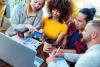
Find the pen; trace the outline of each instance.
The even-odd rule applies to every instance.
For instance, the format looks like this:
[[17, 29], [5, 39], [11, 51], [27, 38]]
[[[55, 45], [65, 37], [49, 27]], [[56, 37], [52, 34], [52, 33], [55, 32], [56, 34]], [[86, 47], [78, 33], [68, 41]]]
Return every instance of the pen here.
[[51, 56], [55, 56], [60, 49], [60, 47], [55, 51], [57, 52], [49, 54]]
[[60, 49], [60, 47], [59, 47], [54, 55], [56, 55]]

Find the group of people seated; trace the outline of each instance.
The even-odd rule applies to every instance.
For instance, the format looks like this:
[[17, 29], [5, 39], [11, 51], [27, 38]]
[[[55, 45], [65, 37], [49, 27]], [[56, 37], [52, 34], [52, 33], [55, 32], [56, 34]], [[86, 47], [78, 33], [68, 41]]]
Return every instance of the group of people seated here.
[[[99, 32], [100, 26], [100, 20], [93, 20], [94, 16], [95, 16], [96, 10], [95, 8], [83, 8], [78, 11], [77, 14], [78, 15], [74, 14], [75, 8], [78, 9], [74, 6], [73, 5], [73, 0], [45, 0], [29, 0], [29, 3], [21, 3], [17, 4], [11, 16], [10, 22], [11, 22], [10, 26], [6, 29], [5, 34], [9, 36], [12, 36], [17, 34], [17, 31], [15, 30], [27, 30], [32, 33], [34, 33], [34, 31], [37, 31], [43, 34], [44, 36], [43, 40], [43, 44], [47, 43], [52, 46], [50, 47], [49, 47], [44, 51], [50, 55], [46, 60], [48, 67], [59, 67], [59, 64], [56, 63], [58, 60], [55, 58], [62, 58], [66, 61], [65, 66], [62, 65], [63, 63], [61, 64], [63, 67], [70, 67], [71, 63], [75, 63], [75, 67], [90, 67], [88, 66], [95, 67], [99, 67], [100, 65], [100, 61], [98, 58], [100, 57], [99, 53], [100, 49], [100, 30]], [[43, 17], [42, 17], [44, 12], [43, 11], [42, 9], [45, 5], [46, 6], [45, 11], [46, 9], [47, 16]], [[1, 3], [0, 5], [2, 5]], [[74, 20], [73, 18], [74, 16]], [[1, 20], [0, 22], [2, 22]]]

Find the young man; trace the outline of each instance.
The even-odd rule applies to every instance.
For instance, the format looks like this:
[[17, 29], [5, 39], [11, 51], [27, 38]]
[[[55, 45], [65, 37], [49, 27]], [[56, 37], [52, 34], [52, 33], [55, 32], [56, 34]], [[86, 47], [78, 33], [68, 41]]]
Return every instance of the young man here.
[[88, 47], [88, 50], [84, 53], [86, 54], [81, 55], [77, 54], [63, 53], [56, 53], [56, 55], [54, 56], [50, 56], [52, 57], [47, 58], [48, 67], [52, 67], [50, 66], [55, 67], [56, 67], [56, 63], [54, 62], [57, 61], [53, 58], [58, 57], [63, 57], [68, 60], [69, 59], [70, 60], [74, 59], [72, 60], [77, 61], [75, 65], [75, 67], [100, 67], [100, 59], [97, 58], [100, 58], [100, 53], [99, 55], [100, 49], [100, 30], [99, 32], [100, 26], [100, 20], [96, 20], [89, 22], [86, 26], [84, 31], [83, 32], [83, 37], [82, 42], [86, 42]]
[[81, 56], [75, 65], [75, 67], [100, 67], [100, 59], [98, 59], [100, 56], [99, 51], [100, 53], [100, 20], [93, 20], [95, 21], [91, 21], [90, 24], [89, 22], [85, 28], [85, 30], [83, 32], [83, 40], [82, 41], [87, 43], [88, 49], [85, 54]]

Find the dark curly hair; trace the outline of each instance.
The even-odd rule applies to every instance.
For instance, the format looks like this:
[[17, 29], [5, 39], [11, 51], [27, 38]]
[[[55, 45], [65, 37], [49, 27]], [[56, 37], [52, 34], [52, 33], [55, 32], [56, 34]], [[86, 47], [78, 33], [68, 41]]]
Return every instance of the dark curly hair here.
[[60, 16], [59, 20], [62, 24], [63, 21], [67, 21], [70, 17], [72, 15], [73, 5], [71, 0], [51, 0], [50, 2], [49, 0], [47, 7], [48, 5], [48, 10], [50, 15], [51, 15], [49, 18], [50, 19], [52, 18], [52, 14], [51, 16], [52, 13], [52, 10], [55, 9], [56, 9], [60, 12]]

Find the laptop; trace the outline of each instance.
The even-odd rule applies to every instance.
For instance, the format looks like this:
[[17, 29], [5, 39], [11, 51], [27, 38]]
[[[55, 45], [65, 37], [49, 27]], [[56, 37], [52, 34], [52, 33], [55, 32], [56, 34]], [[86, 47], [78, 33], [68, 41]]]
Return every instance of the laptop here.
[[8, 36], [4, 35], [6, 34], [0, 33], [0, 59], [1, 59], [10, 64], [14, 67], [34, 67], [34, 62], [36, 54], [36, 51], [28, 48], [28, 47], [25, 46], [20, 43], [19, 43], [13, 39]]

